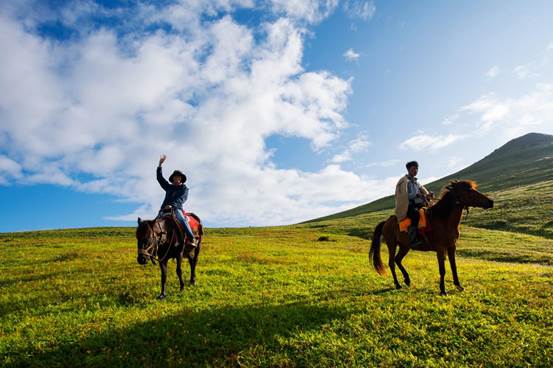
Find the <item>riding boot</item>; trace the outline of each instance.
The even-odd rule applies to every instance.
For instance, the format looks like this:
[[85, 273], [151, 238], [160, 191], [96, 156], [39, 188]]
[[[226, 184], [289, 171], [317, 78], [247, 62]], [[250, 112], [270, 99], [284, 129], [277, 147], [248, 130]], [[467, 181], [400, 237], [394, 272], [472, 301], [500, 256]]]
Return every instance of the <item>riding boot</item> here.
[[423, 244], [422, 243], [419, 239], [418, 236], [418, 231], [417, 227], [413, 226], [410, 226], [408, 232], [408, 234], [410, 245], [413, 249], [414, 248]]

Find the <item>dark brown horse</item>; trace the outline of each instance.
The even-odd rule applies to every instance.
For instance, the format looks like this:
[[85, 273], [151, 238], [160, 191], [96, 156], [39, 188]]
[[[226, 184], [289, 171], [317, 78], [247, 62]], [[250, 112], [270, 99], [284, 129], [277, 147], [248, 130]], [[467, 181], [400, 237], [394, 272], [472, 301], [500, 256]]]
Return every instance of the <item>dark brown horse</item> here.
[[188, 260], [191, 268], [190, 285], [196, 284], [196, 276], [195, 272], [201, 247], [203, 229], [200, 220], [197, 216], [190, 214], [196, 221], [190, 225], [197, 239], [197, 244], [195, 247], [186, 240], [183, 245], [179, 243], [179, 229], [176, 223], [176, 219], [171, 215], [161, 217], [154, 220], [142, 220], [138, 217], [138, 226], [136, 232], [136, 236], [138, 244], [138, 251], [137, 262], [142, 265], [146, 265], [149, 259], [154, 264], [158, 261], [161, 271], [161, 292], [159, 296], [160, 300], [165, 299], [166, 295], [167, 264], [169, 259], [176, 259], [176, 272], [178, 276], [180, 284], [180, 291], [184, 290], [185, 284], [182, 277], [181, 263], [185, 255]]
[[[477, 184], [473, 181], [452, 181], [444, 189], [438, 202], [427, 211], [428, 223], [432, 230], [428, 237], [428, 243], [421, 248], [415, 250], [436, 251], [440, 275], [440, 287], [441, 295], [446, 295], [444, 279], [445, 275], [445, 258], [447, 253], [453, 277], [454, 283], [458, 290], [463, 290], [458, 278], [455, 258], [456, 244], [459, 237], [459, 226], [464, 208], [468, 211], [468, 207], [493, 208], [493, 201], [477, 190]], [[382, 275], [386, 272], [380, 255], [381, 237], [383, 235], [389, 251], [389, 266], [397, 289], [402, 288], [396, 276], [395, 267], [396, 263], [402, 273], [406, 286], [410, 285], [409, 275], [401, 262], [411, 248], [410, 246], [407, 232], [400, 232], [397, 218], [394, 214], [385, 221], [379, 223], [375, 229], [369, 256], [377, 272]], [[399, 251], [396, 256], [396, 249], [399, 245]]]

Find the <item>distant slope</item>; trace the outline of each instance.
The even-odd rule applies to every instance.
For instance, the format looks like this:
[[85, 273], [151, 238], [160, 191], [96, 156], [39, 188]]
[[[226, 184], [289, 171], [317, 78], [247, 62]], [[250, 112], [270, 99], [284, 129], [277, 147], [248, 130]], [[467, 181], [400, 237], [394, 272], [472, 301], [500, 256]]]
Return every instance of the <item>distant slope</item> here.
[[[510, 141], [479, 161], [462, 170], [426, 185], [431, 190], [438, 193], [447, 182], [452, 179], [470, 179], [478, 181], [480, 190], [487, 193], [501, 191], [553, 180], [553, 135], [530, 133]], [[338, 213], [305, 222], [307, 223], [349, 217], [372, 212], [394, 208], [394, 196], [387, 196], [372, 202]]]

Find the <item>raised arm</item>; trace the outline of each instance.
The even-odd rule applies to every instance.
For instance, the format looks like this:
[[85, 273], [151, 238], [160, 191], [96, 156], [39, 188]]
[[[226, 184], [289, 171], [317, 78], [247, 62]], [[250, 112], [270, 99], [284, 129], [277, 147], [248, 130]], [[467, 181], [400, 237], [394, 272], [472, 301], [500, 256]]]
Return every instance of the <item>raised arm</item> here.
[[162, 170], [162, 165], [166, 158], [165, 154], [160, 157], [159, 163], [157, 169], [157, 179], [161, 187], [165, 190], [166, 190], [170, 187], [170, 183], [163, 177]]

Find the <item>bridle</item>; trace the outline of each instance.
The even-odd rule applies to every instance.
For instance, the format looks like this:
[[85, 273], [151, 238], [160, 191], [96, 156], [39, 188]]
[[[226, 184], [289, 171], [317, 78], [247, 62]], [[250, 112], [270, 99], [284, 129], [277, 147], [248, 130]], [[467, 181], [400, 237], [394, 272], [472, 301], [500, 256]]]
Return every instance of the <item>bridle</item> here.
[[148, 239], [144, 241], [139, 242], [139, 245], [148, 244], [148, 247], [139, 246], [138, 253], [142, 255], [151, 260], [154, 265], [156, 260], [158, 263], [162, 263], [168, 255], [175, 236], [175, 232], [173, 230], [173, 235], [167, 247], [167, 249], [163, 257], [161, 258], [156, 257], [160, 247], [164, 242], [164, 236], [168, 233], [162, 229], [159, 222], [155, 221], [153, 226], [157, 226], [159, 230], [159, 234], [157, 237], [155, 231], [151, 229]]

